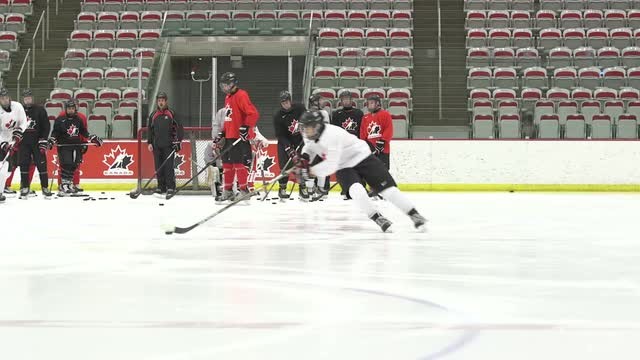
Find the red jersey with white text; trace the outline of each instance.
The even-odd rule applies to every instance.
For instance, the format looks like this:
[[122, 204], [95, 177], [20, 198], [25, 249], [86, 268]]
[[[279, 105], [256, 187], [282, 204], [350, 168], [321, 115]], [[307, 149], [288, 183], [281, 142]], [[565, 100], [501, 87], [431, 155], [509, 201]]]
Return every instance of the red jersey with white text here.
[[393, 127], [391, 115], [388, 111], [382, 109], [374, 113], [367, 113], [363, 118], [360, 127], [360, 139], [364, 140], [372, 146], [375, 147], [376, 141], [381, 139], [386, 141], [383, 153], [388, 154], [390, 151], [390, 142], [393, 137]]
[[241, 89], [239, 89], [225, 97], [225, 107], [224, 128], [225, 138], [230, 139], [236, 139], [240, 137], [239, 128], [244, 125], [249, 126], [249, 138], [253, 139], [255, 136], [254, 126], [255, 127], [259, 118], [259, 113], [251, 101], [247, 92]]

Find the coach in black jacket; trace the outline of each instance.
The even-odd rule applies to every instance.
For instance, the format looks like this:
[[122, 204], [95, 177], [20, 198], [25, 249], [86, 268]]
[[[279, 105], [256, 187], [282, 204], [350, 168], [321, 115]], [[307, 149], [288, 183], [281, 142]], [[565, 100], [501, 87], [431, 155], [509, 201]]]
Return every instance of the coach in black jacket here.
[[153, 152], [154, 156], [155, 168], [157, 173], [158, 187], [155, 191], [156, 194], [171, 196], [175, 193], [176, 184], [174, 166], [175, 153], [181, 150], [181, 142], [184, 136], [184, 130], [182, 124], [175, 116], [174, 112], [168, 108], [166, 92], [159, 92], [156, 98], [157, 104], [157, 109], [151, 113], [148, 122], [149, 133], [148, 136], [149, 150]]

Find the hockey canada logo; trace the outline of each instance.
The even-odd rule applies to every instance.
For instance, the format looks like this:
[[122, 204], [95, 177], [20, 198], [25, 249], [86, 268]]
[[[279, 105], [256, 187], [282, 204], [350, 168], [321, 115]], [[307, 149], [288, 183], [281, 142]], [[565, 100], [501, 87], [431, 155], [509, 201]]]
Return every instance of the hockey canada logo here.
[[36, 128], [36, 122], [29, 116], [27, 116], [27, 122], [28, 126], [27, 129], [28, 129], [32, 130]]
[[187, 173], [185, 171], [181, 169], [182, 165], [185, 164], [185, 156], [180, 154], [176, 154], [174, 157], [174, 172], [176, 176], [183, 176]]
[[288, 128], [288, 131], [292, 134], [300, 133], [299, 132], [299, 123], [297, 119], [293, 119], [291, 123]]
[[128, 168], [134, 163], [133, 155], [127, 153], [126, 149], [122, 149], [119, 144], [115, 149], [112, 149], [110, 153], [104, 156], [103, 164], [108, 165], [108, 170], [103, 171], [104, 176], [129, 176], [133, 175], [133, 171]]
[[268, 154], [266, 146], [265, 148], [258, 149], [258, 153], [256, 155], [256, 159], [255, 171], [252, 171], [250, 175], [250, 181], [254, 181], [258, 178], [262, 178], [263, 181], [267, 179], [272, 178], [276, 176], [271, 170], [275, 163], [275, 157]]
[[16, 121], [13, 119], [12, 119], [8, 121], [5, 125], [6, 128], [10, 130], [14, 128], [16, 124]]
[[341, 124], [344, 130], [349, 131], [355, 131], [356, 129], [356, 122], [350, 117], [349, 117]]
[[225, 111], [225, 115], [224, 120], [226, 122], [231, 122], [232, 120], [232, 116], [233, 112], [232, 108], [228, 105], [224, 107]]
[[370, 123], [367, 129], [368, 133], [368, 138], [377, 138], [381, 136], [381, 127], [375, 122], [371, 122], [373, 123]]
[[70, 137], [74, 137], [78, 136], [79, 130], [76, 126], [72, 124], [67, 130], [67, 132]]

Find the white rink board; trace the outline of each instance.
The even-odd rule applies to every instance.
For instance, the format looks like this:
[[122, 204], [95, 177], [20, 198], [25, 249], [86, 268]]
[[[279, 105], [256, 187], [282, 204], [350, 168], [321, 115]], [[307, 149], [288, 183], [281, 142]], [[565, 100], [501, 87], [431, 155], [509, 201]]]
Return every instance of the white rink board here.
[[399, 184], [459, 184], [463, 185], [490, 184], [544, 184], [577, 185], [590, 184], [613, 185], [633, 185], [640, 184], [640, 142], [636, 141], [455, 141], [424, 140], [426, 141], [392, 141], [391, 170]]

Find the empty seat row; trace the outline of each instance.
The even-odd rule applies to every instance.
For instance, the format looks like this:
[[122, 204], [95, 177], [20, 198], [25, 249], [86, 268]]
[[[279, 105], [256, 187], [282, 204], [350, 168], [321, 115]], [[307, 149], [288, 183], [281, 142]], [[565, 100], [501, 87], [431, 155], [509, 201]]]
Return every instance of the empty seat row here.
[[383, 0], [167, 0], [84, 0], [81, 4], [82, 10], [95, 12], [102, 11], [139, 11], [150, 10], [154, 11], [173, 10], [179, 11], [194, 10], [221, 10], [225, 11], [234, 10], [341, 10], [349, 9], [356, 10], [412, 10], [412, 0], [397, 0], [393, 1]]
[[548, 10], [540, 10], [533, 17], [530, 13], [522, 11], [491, 11], [487, 12], [481, 11], [471, 11], [466, 14], [465, 25], [466, 28], [532, 28], [536, 29], [557, 28], [574, 28], [578, 27], [593, 28], [601, 27], [612, 28], [627, 27], [636, 28], [640, 27], [640, 10], [607, 10], [603, 12], [599, 10], [573, 11], [569, 10], [563, 11], [558, 15], [556, 12]]
[[[51, 91], [49, 99], [52, 101], [67, 101], [73, 98], [77, 100], [92, 103], [99, 100], [102, 101], [106, 101], [117, 102], [121, 100], [131, 100], [133, 101], [138, 99], [138, 90], [135, 88], [128, 88], [123, 90], [115, 89], [104, 89], [97, 91], [93, 89], [84, 89], [84, 88], [73, 91], [69, 89], [61, 89], [57, 88]], [[143, 98], [144, 96], [144, 90], [143, 92]]]
[[[626, 9], [633, 8], [640, 9], [640, 0], [540, 0], [540, 9], [547, 10], [560, 11], [564, 9], [572, 10], [593, 9], [597, 10], [616, 9]], [[533, 0], [465, 0], [464, 10], [518, 10], [533, 11], [534, 7]]]
[[33, 9], [32, 0], [0, 0], [0, 14], [17, 13], [27, 15], [32, 15]]
[[542, 99], [546, 99], [554, 101], [560, 101], [572, 99], [581, 101], [592, 99], [597, 100], [602, 102], [606, 101], [619, 99], [625, 101], [640, 100], [640, 94], [638, 89], [628, 88], [624, 88], [619, 91], [609, 88], [598, 88], [594, 91], [584, 88], [579, 88], [571, 90], [563, 88], [551, 88], [544, 92], [538, 88], [526, 88], [521, 90], [521, 96], [519, 97], [514, 89], [496, 89], [492, 91], [488, 89], [474, 89], [470, 91], [469, 98], [469, 102], [470, 108], [475, 101], [480, 100], [492, 101], [496, 103], [505, 100], [510, 100], [528, 102], [534, 102]]
[[[121, 100], [120, 102], [104, 101], [97, 101], [93, 102], [83, 101], [78, 101], [78, 111], [88, 115], [95, 111], [100, 114], [109, 115], [109, 120], [117, 115], [128, 115], [133, 117], [135, 112], [137, 109], [137, 99], [128, 99], [126, 100]], [[50, 100], [45, 102], [44, 106], [48, 116], [55, 118], [63, 111], [64, 103], [62, 100]]]
[[581, 29], [568, 29], [563, 33], [556, 29], [546, 29], [550, 32], [545, 31], [540, 38], [534, 38], [532, 31], [528, 29], [516, 29], [512, 31], [508, 29], [492, 29], [488, 31], [484, 29], [471, 29], [467, 32], [466, 43], [466, 48], [475, 47], [510, 47], [519, 48], [536, 46], [536, 41], [539, 48], [548, 50], [555, 47], [566, 46], [572, 49], [585, 46], [585, 45], [596, 49], [609, 46], [621, 49], [638, 44], [640, 44], [640, 28], [634, 31], [629, 28], [619, 28], [610, 30], [603, 28], [590, 29], [585, 32]]
[[340, 93], [347, 91], [351, 91], [353, 99], [365, 99], [372, 95], [377, 95], [381, 98], [385, 108], [393, 106], [412, 108], [411, 94], [411, 90], [402, 88], [385, 90], [381, 88], [366, 89], [362, 90], [354, 88], [347, 88], [337, 91], [331, 88], [317, 88], [312, 91], [313, 94], [319, 94], [323, 97], [324, 101], [331, 105], [331, 108], [335, 108], [338, 103]]
[[104, 115], [94, 113], [88, 116], [88, 127], [89, 132], [102, 138], [123, 139], [131, 138], [135, 135], [133, 132], [133, 120], [131, 115], [117, 114], [110, 120]]
[[351, 67], [334, 68], [324, 67], [316, 67], [314, 71], [313, 84], [314, 87], [339, 88], [412, 88], [410, 69], [402, 67], [390, 67], [386, 72], [384, 68], [376, 67], [366, 67], [362, 72], [359, 68]]
[[0, 31], [10, 31], [18, 33], [25, 33], [26, 29], [25, 15], [17, 13], [11, 13], [9, 14], [0, 14]]
[[129, 70], [122, 68], [111, 68], [104, 70], [97, 68], [85, 68], [82, 72], [76, 69], [66, 68], [59, 70], [55, 82], [55, 88], [70, 89], [85, 88], [89, 89], [110, 88], [123, 89], [129, 87], [133, 88], [138, 87], [139, 75], [142, 74], [142, 85], [145, 89], [151, 71], [145, 67], [141, 73], [136, 67]]
[[[621, 66], [628, 67], [636, 67], [640, 66], [640, 48], [634, 47], [625, 48], [622, 52], [616, 48], [610, 47], [600, 48], [597, 52], [591, 48], [579, 48], [573, 51], [565, 47], [551, 49], [547, 58], [547, 66], [551, 68], [560, 67], [584, 67], [599, 66], [604, 68], [609, 67]], [[511, 48], [498, 48], [491, 50], [487, 48], [470, 48], [467, 53], [467, 67], [517, 67], [523, 69], [528, 67], [540, 65], [540, 58], [534, 49], [529, 48], [514, 50]]]
[[627, 71], [620, 67], [614, 67], [602, 69], [595, 67], [577, 69], [569, 67], [555, 69], [550, 78], [546, 68], [532, 67], [524, 70], [521, 78], [515, 68], [497, 68], [492, 71], [490, 68], [474, 68], [470, 70], [467, 80], [467, 89], [484, 88], [535, 88], [546, 89], [552, 87], [571, 89], [578, 87], [594, 90], [600, 87], [606, 87], [618, 90], [628, 88], [636, 89], [640, 88], [640, 68], [632, 68]]
[[395, 28], [389, 29], [369, 29], [365, 32], [361, 29], [343, 29], [343, 30], [328, 28], [319, 29], [318, 38], [318, 46], [323, 47], [356, 47], [360, 46], [373, 47], [412, 47], [412, 30]]
[[475, 10], [512, 10], [529, 11], [533, 11], [534, 7], [534, 0], [464, 0], [464, 11]]
[[160, 12], [156, 11], [134, 12], [127, 11], [122, 13], [112, 12], [83, 12], [78, 15], [75, 24], [76, 29], [86, 30], [103, 29], [107, 30], [128, 29], [159, 29], [165, 16], [167, 22], [187, 21], [184, 26], [188, 26], [191, 21], [198, 21], [204, 19], [215, 20], [242, 20], [253, 19], [257, 20], [280, 19], [284, 22], [301, 19], [310, 20], [313, 16], [315, 26], [341, 28], [347, 27], [362, 28], [370, 27], [375, 28], [384, 28], [388, 27], [407, 28], [412, 26], [412, 14], [408, 11], [348, 11], [305, 12], [301, 13], [282, 11], [281, 12], [267, 11], [250, 12], [244, 11], [225, 12], [221, 11], [191, 11], [187, 12], [175, 11]]
[[98, 30], [94, 31], [82, 30], [73, 30], [68, 41], [68, 47], [84, 49], [89, 48], [134, 48], [138, 47], [145, 48], [154, 48], [158, 45], [158, 41], [161, 35], [158, 30], [143, 30], [139, 31], [133, 30], [121, 30], [117, 31], [107, 30]]
[[116, 48], [111, 50], [100, 48], [95, 48], [87, 50], [83, 49], [72, 49], [66, 49], [63, 61], [63, 68], [82, 69], [88, 67], [100, 68], [104, 69], [112, 67], [119, 68], [128, 68], [133, 67], [137, 68], [139, 65], [139, 59], [142, 55], [142, 67], [150, 67], [153, 62], [155, 51], [147, 48], [140, 48], [135, 50], [127, 48]]
[[354, 67], [363, 66], [375, 66], [384, 67], [388, 66], [405, 67], [411, 67], [413, 63], [412, 58], [412, 52], [410, 48], [390, 48], [388, 51], [383, 48], [369, 48], [365, 49], [357, 48], [318, 48], [315, 60], [315, 66], [337, 67], [342, 66]]

